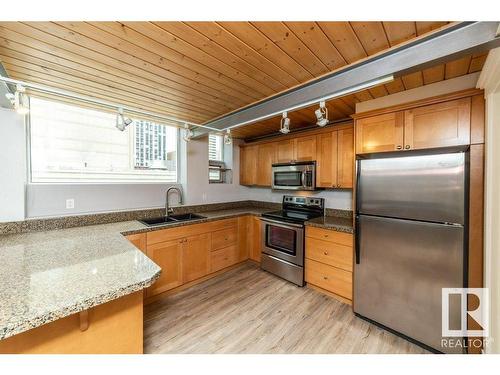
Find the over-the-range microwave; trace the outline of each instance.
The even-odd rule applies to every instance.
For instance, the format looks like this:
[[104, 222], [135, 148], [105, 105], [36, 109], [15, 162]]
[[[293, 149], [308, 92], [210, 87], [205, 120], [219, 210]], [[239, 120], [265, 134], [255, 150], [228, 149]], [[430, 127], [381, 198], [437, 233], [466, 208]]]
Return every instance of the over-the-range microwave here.
[[285, 190], [316, 190], [316, 161], [305, 161], [301, 162], [278, 163], [272, 165], [272, 189]]

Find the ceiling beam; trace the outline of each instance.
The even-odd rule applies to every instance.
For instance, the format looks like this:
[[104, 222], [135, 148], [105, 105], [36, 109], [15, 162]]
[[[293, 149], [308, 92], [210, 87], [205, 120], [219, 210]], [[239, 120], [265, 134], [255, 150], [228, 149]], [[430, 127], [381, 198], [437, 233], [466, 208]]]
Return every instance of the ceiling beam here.
[[[456, 59], [467, 54], [484, 52], [500, 45], [500, 39], [497, 33], [499, 22], [460, 22], [455, 25], [375, 56], [347, 66], [339, 70], [303, 85], [277, 95], [206, 123], [211, 128], [222, 130], [229, 128], [241, 126], [273, 117], [290, 108], [299, 109], [323, 98], [332, 96], [336, 93], [345, 92], [352, 89], [391, 75], [397, 77], [435, 65]], [[205, 134], [208, 129], [196, 129], [195, 137]]]

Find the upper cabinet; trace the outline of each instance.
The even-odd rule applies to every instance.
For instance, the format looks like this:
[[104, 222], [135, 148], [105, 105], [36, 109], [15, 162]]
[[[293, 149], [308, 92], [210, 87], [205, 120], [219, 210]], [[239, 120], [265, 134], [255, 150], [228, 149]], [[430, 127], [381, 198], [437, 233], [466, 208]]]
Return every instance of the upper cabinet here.
[[405, 111], [404, 128], [405, 149], [421, 149], [459, 145], [465, 145], [470, 143], [470, 124], [471, 98], [465, 98], [463, 99], [455, 100], [417, 108]]
[[240, 147], [240, 185], [255, 185], [257, 181], [257, 145], [253, 145], [255, 146]]
[[312, 135], [314, 136], [299, 137], [295, 139], [295, 143], [294, 161], [311, 161], [316, 160], [316, 136]]
[[272, 178], [272, 164], [305, 161], [317, 161], [317, 169], [316, 178], [318, 187], [331, 188], [352, 188], [354, 155], [353, 144], [354, 134], [352, 125], [340, 125], [338, 129], [332, 128], [318, 129], [297, 137], [291, 135], [275, 141], [269, 141], [251, 145], [247, 145], [240, 148], [240, 184], [251, 186], [271, 186]]
[[276, 162], [276, 148], [274, 143], [266, 143], [256, 146], [258, 147], [257, 164], [257, 176], [256, 185], [263, 186], [270, 186], [271, 182], [272, 164]]
[[404, 116], [403, 112], [394, 112], [360, 119], [356, 121], [356, 153], [368, 153], [393, 151], [402, 149], [404, 140], [403, 131], [403, 122]]
[[356, 154], [362, 154], [367, 153], [435, 148], [470, 144], [470, 135], [471, 101], [470, 97], [446, 101], [436, 104], [421, 106], [414, 108], [356, 119]]
[[317, 135], [317, 170], [316, 181], [317, 187], [330, 188], [353, 188], [354, 151], [353, 153], [354, 133], [352, 128], [348, 128]]

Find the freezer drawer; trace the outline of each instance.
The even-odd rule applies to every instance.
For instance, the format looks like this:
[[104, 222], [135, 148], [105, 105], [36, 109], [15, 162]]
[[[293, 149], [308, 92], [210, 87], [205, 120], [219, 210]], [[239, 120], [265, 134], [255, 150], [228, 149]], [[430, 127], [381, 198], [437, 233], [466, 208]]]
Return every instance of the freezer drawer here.
[[[359, 253], [356, 260], [354, 276], [354, 311], [359, 314], [440, 351], [449, 351], [441, 347], [441, 296], [442, 288], [463, 287], [464, 264], [463, 227], [448, 225], [359, 215], [357, 219]], [[458, 307], [450, 312], [450, 323], [456, 326], [460, 324], [460, 311]]]
[[465, 188], [465, 152], [416, 156], [411, 156], [358, 160], [358, 171], [359, 175], [357, 195], [358, 203], [358, 213], [364, 214], [438, 222], [443, 222], [464, 224]]

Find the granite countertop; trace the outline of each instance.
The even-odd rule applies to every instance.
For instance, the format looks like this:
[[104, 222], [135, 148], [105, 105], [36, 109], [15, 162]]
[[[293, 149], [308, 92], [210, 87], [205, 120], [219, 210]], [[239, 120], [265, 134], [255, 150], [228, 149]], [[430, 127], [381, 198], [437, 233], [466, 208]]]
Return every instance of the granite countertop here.
[[135, 221], [40, 232], [0, 236], [0, 340], [140, 290], [149, 286], [159, 277], [161, 269], [126, 239], [121, 233], [140, 229], [145, 226]]
[[306, 226], [310, 226], [322, 228], [335, 230], [340, 232], [353, 233], [354, 231], [353, 226], [353, 222], [352, 218], [342, 217], [328, 216], [324, 216], [326, 217], [321, 217], [310, 220], [305, 223]]
[[[0, 340], [140, 290], [152, 285], [160, 275], [161, 269], [123, 236], [133, 234], [235, 217], [249, 214], [259, 216], [265, 212], [271, 211], [269, 207], [257, 207], [251, 206], [198, 212], [206, 218], [194, 220], [149, 227], [136, 220], [43, 231], [0, 235], [0, 336]], [[352, 233], [352, 220], [348, 218], [327, 216], [309, 221], [305, 224]]]

